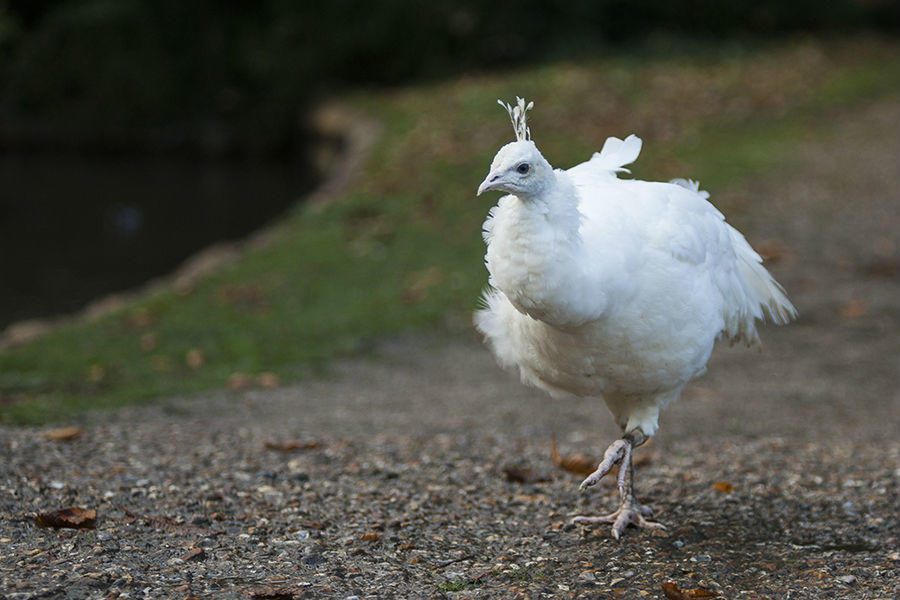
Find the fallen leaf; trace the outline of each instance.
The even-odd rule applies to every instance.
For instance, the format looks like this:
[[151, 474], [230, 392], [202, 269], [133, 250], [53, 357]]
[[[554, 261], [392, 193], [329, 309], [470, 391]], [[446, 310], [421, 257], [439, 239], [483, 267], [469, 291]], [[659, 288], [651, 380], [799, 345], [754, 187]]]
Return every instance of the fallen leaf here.
[[270, 441], [266, 441], [264, 445], [268, 449], [284, 452], [288, 452], [298, 450], [309, 450], [319, 448], [319, 442], [313, 441], [302, 442], [298, 441], [286, 441], [282, 442]]
[[376, 532], [366, 532], [361, 538], [362, 541], [378, 541], [380, 538], [380, 534]]
[[866, 273], [876, 276], [888, 278], [892, 278], [900, 275], [900, 259], [894, 258], [880, 258], [869, 263], [864, 269]]
[[716, 401], [720, 399], [717, 391], [713, 389], [699, 386], [693, 386], [688, 389], [686, 396], [693, 400], [708, 402]]
[[718, 481], [713, 484], [713, 488], [720, 493], [729, 494], [733, 492], [735, 487], [732, 483], [724, 481]]
[[[639, 447], [634, 453], [632, 461], [632, 465], [635, 467], [649, 464], [655, 461], [659, 456], [657, 452], [648, 451], [643, 453]], [[646, 447], [646, 443], [644, 447]]]
[[228, 388], [233, 390], [246, 389], [252, 385], [253, 381], [251, 377], [242, 373], [234, 373], [228, 377], [227, 382]]
[[190, 549], [188, 553], [181, 557], [181, 560], [185, 562], [196, 558], [200, 558], [204, 556], [205, 553], [202, 547], [195, 547]]
[[833, 576], [831, 575], [816, 569], [810, 569], [801, 571], [797, 574], [800, 575], [807, 576], [812, 579], [819, 582], [826, 579], [833, 578]]
[[155, 320], [147, 308], [139, 308], [131, 318], [131, 324], [136, 327], [145, 327], [151, 324]]
[[686, 600], [686, 597], [674, 582], [664, 582], [662, 585], [662, 590], [666, 598], [670, 600]]
[[302, 519], [297, 522], [299, 526], [309, 529], [313, 529], [320, 530], [324, 528], [324, 524], [318, 521], [311, 520], [307, 519]]
[[560, 455], [554, 436], [551, 441], [551, 458], [556, 465], [570, 472], [585, 476], [589, 475], [594, 472], [598, 461], [591, 457], [581, 453], [570, 454], [563, 457]]
[[223, 533], [220, 531], [211, 531], [207, 528], [184, 523], [180, 523], [171, 517], [163, 516], [148, 516], [132, 512], [120, 506], [119, 508], [125, 513], [126, 517], [124, 521], [128, 524], [138, 520], [155, 529], [169, 532], [186, 533], [210, 534], [217, 535]]
[[840, 309], [840, 315], [845, 319], [855, 319], [864, 315], [867, 311], [867, 302], [864, 300], [851, 300], [843, 305]]
[[185, 354], [185, 362], [188, 367], [195, 370], [203, 366], [205, 362], [205, 356], [202, 350], [198, 348], [192, 348]]
[[666, 598], [670, 600], [689, 600], [708, 599], [720, 597], [717, 593], [701, 588], [697, 588], [681, 590], [674, 582], [664, 582], [662, 585], [662, 590]]
[[79, 427], [72, 426], [66, 427], [48, 430], [43, 433], [43, 437], [50, 440], [57, 441], [66, 441], [74, 439], [82, 435], [84, 430]]
[[754, 249], [766, 262], [775, 263], [779, 261], [791, 252], [784, 243], [776, 239], [767, 239], [756, 245]]
[[530, 468], [508, 465], [503, 468], [503, 471], [508, 481], [520, 483], [532, 483], [549, 481], [549, 477], [545, 475], [539, 475], [533, 472]]
[[144, 333], [140, 338], [139, 342], [140, 348], [144, 351], [151, 351], [155, 349], [158, 345], [158, 336], [154, 333]]
[[39, 513], [34, 520], [35, 524], [42, 527], [84, 529], [93, 529], [96, 525], [96, 510], [92, 509], [85, 509], [77, 506], [50, 512]]
[[270, 372], [265, 372], [258, 375], [257, 380], [258, 385], [263, 388], [270, 389], [278, 387], [280, 380], [277, 374]]
[[258, 600], [293, 600], [298, 597], [300, 590], [294, 587], [280, 587], [266, 586], [247, 591], [247, 594], [252, 598]]

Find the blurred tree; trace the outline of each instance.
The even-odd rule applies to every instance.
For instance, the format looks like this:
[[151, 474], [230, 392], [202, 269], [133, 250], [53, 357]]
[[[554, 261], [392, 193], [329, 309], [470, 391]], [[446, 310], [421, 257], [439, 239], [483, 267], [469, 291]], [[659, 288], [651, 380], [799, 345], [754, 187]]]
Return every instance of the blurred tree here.
[[896, 30], [900, 24], [900, 3], [884, 0], [791, 0], [666, 0], [451, 0], [382, 0], [373, 4], [347, 0], [314, 1], [262, 0], [253, 3], [204, 0], [0, 0], [0, 143], [45, 137], [83, 142], [195, 147], [214, 154], [240, 147], [251, 152], [282, 151], [290, 147], [304, 105], [335, 87], [364, 84], [389, 84], [476, 68], [518, 63], [630, 43], [657, 32], [675, 37], [767, 36], [806, 30], [849, 30], [868, 27]]

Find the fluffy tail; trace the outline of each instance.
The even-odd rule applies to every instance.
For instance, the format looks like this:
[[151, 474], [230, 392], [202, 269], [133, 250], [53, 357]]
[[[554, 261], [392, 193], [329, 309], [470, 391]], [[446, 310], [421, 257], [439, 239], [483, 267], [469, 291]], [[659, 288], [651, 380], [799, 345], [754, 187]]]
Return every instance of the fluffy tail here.
[[758, 336], [755, 329], [755, 319], [765, 317], [774, 324], [783, 325], [796, 318], [798, 313], [788, 298], [783, 288], [762, 265], [762, 259], [746, 241], [742, 234], [729, 226], [729, 231], [733, 247], [737, 256], [738, 273], [743, 285], [745, 298], [749, 306], [745, 305], [734, 317], [731, 324], [726, 326], [726, 333], [734, 340], [743, 340], [749, 344], [758, 343]]

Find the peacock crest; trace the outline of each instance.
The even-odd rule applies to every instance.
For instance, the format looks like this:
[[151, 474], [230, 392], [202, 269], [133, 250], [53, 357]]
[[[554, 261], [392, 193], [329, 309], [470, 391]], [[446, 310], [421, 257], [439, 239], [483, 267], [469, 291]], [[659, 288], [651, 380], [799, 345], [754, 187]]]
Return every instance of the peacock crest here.
[[534, 107], [534, 102], [527, 102], [522, 98], [516, 97], [517, 105], [513, 106], [498, 99], [498, 104], [506, 109], [510, 117], [515, 133], [517, 141], [525, 141], [531, 139], [530, 129], [526, 123], [526, 112]]

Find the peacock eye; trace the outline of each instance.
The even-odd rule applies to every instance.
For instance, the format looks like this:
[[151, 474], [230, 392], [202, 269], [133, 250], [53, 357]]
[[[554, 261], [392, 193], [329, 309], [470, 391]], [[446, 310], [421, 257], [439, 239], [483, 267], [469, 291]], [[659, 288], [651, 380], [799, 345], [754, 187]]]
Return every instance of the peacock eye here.
[[516, 169], [518, 173], [523, 174], [523, 175], [528, 173], [531, 166], [527, 163], [523, 163], [519, 165], [518, 165]]

